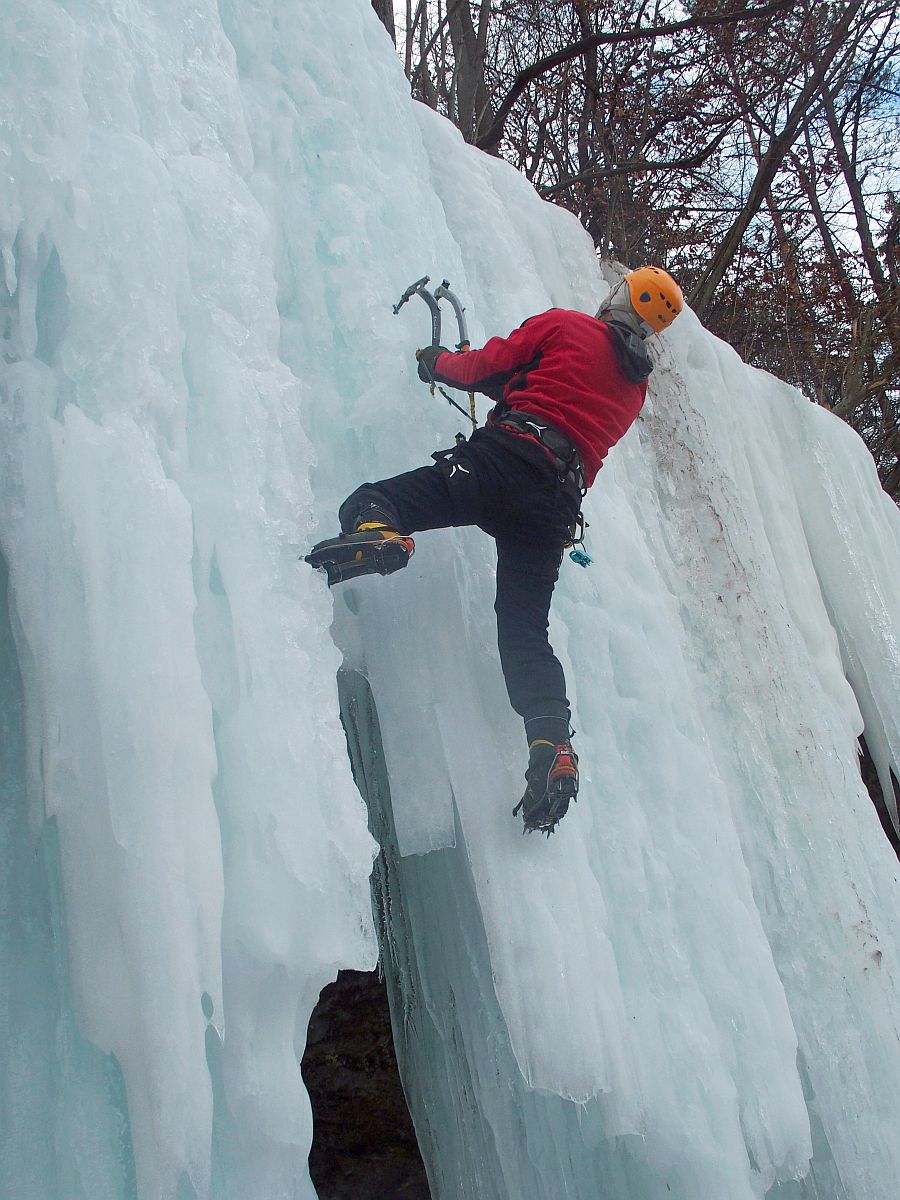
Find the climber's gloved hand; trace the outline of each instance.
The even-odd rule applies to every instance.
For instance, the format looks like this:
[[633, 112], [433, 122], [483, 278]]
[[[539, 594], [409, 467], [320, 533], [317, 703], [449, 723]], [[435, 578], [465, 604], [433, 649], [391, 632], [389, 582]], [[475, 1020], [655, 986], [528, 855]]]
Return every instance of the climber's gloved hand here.
[[416, 351], [416, 358], [418, 362], [418, 375], [423, 382], [432, 383], [434, 378], [436, 360], [443, 353], [447, 352], [447, 348], [441, 345], [431, 345]]

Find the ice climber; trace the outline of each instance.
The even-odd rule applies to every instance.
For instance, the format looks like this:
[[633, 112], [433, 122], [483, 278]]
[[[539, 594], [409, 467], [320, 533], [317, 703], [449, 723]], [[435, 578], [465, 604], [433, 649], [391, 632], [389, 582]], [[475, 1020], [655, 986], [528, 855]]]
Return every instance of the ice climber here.
[[357, 488], [339, 508], [341, 537], [316, 545], [307, 561], [328, 568], [330, 582], [369, 572], [387, 574], [406, 565], [414, 550], [413, 533], [442, 527], [476, 525], [495, 539], [497, 551], [496, 602], [499, 653], [511, 705], [523, 719], [529, 751], [526, 791], [513, 813], [522, 809], [525, 831], [552, 831], [578, 793], [578, 759], [571, 745], [570, 711], [563, 669], [548, 641], [548, 615], [564, 549], [573, 539], [583, 495], [592, 484], [607, 453], [635, 421], [644, 401], [652, 367], [644, 339], [668, 327], [682, 310], [683, 298], [677, 282], [661, 268], [646, 266], [626, 274], [595, 316], [556, 308], [530, 318], [506, 338], [492, 337], [482, 349], [456, 353], [435, 345], [417, 352], [420, 378], [484, 394], [495, 402], [485, 426], [451, 449], [433, 454], [436, 463]]

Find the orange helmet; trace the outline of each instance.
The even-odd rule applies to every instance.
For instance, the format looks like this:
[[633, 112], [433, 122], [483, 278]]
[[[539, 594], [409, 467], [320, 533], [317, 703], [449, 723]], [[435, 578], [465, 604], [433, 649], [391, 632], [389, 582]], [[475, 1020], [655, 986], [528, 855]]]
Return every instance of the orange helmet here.
[[649, 332], [657, 333], [670, 326], [683, 308], [683, 293], [676, 281], [664, 270], [655, 266], [645, 266], [625, 274], [624, 278], [633, 311], [643, 323], [650, 327]]

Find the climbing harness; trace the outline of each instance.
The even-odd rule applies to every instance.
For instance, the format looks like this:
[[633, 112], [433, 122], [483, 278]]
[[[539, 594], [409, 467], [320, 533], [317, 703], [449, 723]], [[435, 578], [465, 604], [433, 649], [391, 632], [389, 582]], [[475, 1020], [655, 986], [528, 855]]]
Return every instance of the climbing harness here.
[[500, 413], [494, 417], [493, 424], [539, 443], [552, 459], [559, 482], [582, 497], [586, 494], [584, 468], [580, 453], [571, 441], [552, 426], [528, 412], [511, 409], [504, 400]]
[[[457, 321], [460, 341], [456, 345], [457, 351], [464, 352], [470, 350], [470, 341], [468, 337], [465, 316], [465, 310], [457, 296], [450, 289], [449, 280], [445, 279], [432, 293], [427, 287], [431, 277], [426, 275], [413, 283], [408, 287], [392, 310], [395, 315], [399, 314], [401, 308], [415, 295], [419, 295], [428, 306], [431, 317], [432, 347], [441, 345], [442, 312], [440, 306], [440, 300], [445, 299], [451, 304]], [[477, 421], [474, 392], [468, 392], [470, 407], [469, 413], [440, 387], [426, 364], [426, 369], [430, 377], [430, 389], [433, 396], [436, 390], [447, 400], [449, 404], [471, 421], [473, 432], [477, 427]], [[462, 434], [456, 434], [457, 443], [466, 440]]]
[[[559, 482], [582, 499], [586, 494], [584, 467], [580, 453], [570, 440], [551, 426], [524, 412], [508, 409], [495, 419], [495, 425], [509, 429], [513, 433], [526, 436], [540, 443], [553, 460]], [[564, 548], [572, 547], [569, 557], [579, 566], [588, 567], [593, 561], [584, 546], [584, 536], [587, 525], [580, 507], [570, 529], [570, 536]]]

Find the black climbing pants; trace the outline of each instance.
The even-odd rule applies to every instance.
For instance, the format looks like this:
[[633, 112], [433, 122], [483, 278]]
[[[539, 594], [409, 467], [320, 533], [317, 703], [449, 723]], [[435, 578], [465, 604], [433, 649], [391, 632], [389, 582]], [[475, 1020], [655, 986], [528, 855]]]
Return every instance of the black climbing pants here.
[[498, 557], [495, 607], [500, 657], [511, 705], [524, 721], [529, 742], [540, 736], [559, 743], [568, 736], [570, 713], [563, 670], [547, 639], [549, 609], [565, 545], [581, 501], [575, 489], [561, 483], [548, 456], [539, 448], [534, 462], [519, 455], [512, 433], [481, 429], [468, 440], [436, 457], [436, 463], [358, 488], [340, 507], [341, 530], [351, 533], [358, 518], [374, 506], [404, 535], [443, 527], [476, 525], [495, 539]]

